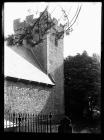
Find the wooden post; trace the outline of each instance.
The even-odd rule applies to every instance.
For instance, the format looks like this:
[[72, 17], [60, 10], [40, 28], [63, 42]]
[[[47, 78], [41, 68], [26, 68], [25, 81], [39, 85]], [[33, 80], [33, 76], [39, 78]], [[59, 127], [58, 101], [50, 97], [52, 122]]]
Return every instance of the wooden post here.
[[25, 132], [27, 132], [27, 114], [25, 114]]
[[46, 115], [47, 123], [46, 122], [47, 128], [47, 134], [48, 132], [48, 115]]
[[19, 121], [19, 133], [20, 131], [20, 118], [21, 120], [20, 115], [19, 113], [19, 119], [18, 117]]
[[49, 117], [50, 121], [50, 125], [49, 123], [50, 127], [50, 134], [52, 132], [52, 128], [51, 124], [52, 126], [51, 121], [51, 117], [52, 119], [51, 111]]
[[29, 113], [28, 115], [28, 133], [29, 131]]
[[15, 118], [15, 113], [12, 114], [13, 120], [13, 126], [14, 128]]
[[38, 121], [37, 123], [38, 119], [37, 117], [38, 117], [36, 114], [36, 120], [35, 118], [36, 124], [36, 134], [37, 132], [37, 127]]

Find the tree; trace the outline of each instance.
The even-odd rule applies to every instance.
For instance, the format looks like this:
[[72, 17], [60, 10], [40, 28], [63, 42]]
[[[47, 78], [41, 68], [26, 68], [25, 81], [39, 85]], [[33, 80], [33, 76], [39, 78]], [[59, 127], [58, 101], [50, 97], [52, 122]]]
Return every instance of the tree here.
[[71, 113], [73, 117], [78, 116], [81, 118], [84, 114], [88, 114], [88, 111], [91, 110], [91, 111], [93, 110], [95, 106], [99, 106], [98, 103], [98, 98], [100, 94], [100, 85], [101, 87], [100, 76], [101, 76], [100, 65], [98, 61], [93, 57], [88, 56], [87, 52], [85, 50], [82, 54], [78, 54], [75, 56], [68, 56], [64, 61], [64, 68], [65, 92], [65, 98], [66, 114], [70, 115], [70, 113]]

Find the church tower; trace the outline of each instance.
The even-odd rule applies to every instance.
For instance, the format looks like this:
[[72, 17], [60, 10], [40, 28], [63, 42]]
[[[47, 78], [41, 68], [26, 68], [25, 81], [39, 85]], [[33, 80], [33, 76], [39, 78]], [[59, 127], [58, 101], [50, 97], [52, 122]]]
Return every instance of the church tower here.
[[[48, 110], [43, 109], [43, 113], [48, 112], [46, 111], [51, 112], [56, 115], [63, 115], [64, 113], [64, 74], [63, 70], [64, 64], [63, 65], [64, 60], [63, 55], [63, 38], [58, 39], [57, 40], [56, 35], [57, 30], [58, 32], [63, 30], [63, 27], [60, 25], [58, 25], [57, 19], [53, 18], [54, 26], [49, 29], [47, 33], [43, 35], [43, 41], [34, 46], [36, 47], [31, 47], [31, 44], [27, 43], [26, 40], [22, 40], [24, 41], [23, 47], [13, 47], [13, 50], [16, 51], [16, 52], [27, 60], [46, 74], [47, 74], [52, 81], [56, 85], [53, 87], [53, 91], [48, 102]], [[14, 20], [14, 30], [15, 34], [17, 34], [21, 32], [19, 29], [22, 27], [26, 26], [29, 24], [34, 24], [36, 21], [36, 19], [33, 19], [33, 15], [29, 15], [31, 16], [27, 16], [25, 21], [21, 23], [19, 19]], [[34, 26], [33, 31], [33, 38], [34, 42], [38, 42], [36, 41], [39, 40], [39, 32], [35, 32], [37, 31], [37, 26]], [[41, 30], [44, 24], [45, 27], [45, 25], [41, 19], [40, 21], [40, 25], [41, 23], [42, 27], [40, 26]], [[48, 19], [51, 18], [49, 15]], [[40, 15], [41, 17], [41, 14]]]

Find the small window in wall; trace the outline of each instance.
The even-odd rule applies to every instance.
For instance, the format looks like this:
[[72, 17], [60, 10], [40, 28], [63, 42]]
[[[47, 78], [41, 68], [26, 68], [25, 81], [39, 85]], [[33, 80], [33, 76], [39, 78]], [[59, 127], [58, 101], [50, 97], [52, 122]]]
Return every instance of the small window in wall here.
[[56, 36], [55, 39], [55, 45], [58, 46], [58, 40]]

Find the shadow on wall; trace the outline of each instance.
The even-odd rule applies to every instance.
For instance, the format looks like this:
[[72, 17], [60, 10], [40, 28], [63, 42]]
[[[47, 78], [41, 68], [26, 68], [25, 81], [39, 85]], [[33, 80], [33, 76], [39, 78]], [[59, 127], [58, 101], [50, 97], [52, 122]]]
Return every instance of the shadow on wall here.
[[[65, 86], [63, 84], [63, 76], [61, 82], [58, 74], [57, 76], [57, 70], [58, 72], [62, 70], [62, 66], [59, 67], [59, 68], [55, 70], [56, 75], [55, 73], [54, 77], [55, 76], [56, 85], [55, 86], [51, 86], [43, 84], [36, 83], [25, 81], [27, 80], [18, 80], [18, 82], [16, 78], [7, 78], [5, 79], [4, 88], [4, 116], [9, 112], [14, 113], [12, 112], [21, 113], [25, 113], [44, 114], [48, 114], [51, 112], [52, 114], [59, 115], [59, 116], [64, 113], [64, 100], [63, 95], [64, 97], [63, 91], [59, 90], [61, 89], [61, 86]], [[62, 84], [57, 84], [60, 83]]]
[[[33, 65], [44, 72], [44, 69], [42, 68], [43, 67], [42, 62], [40, 66], [39, 60], [41, 60], [37, 56], [38, 53], [37, 54], [36, 53], [34, 54], [34, 51], [32, 51], [32, 49], [29, 49], [29, 47], [26, 47], [27, 45], [25, 44], [25, 46], [24, 47], [18, 46], [19, 47], [15, 46], [11, 48], [13, 51], [15, 51], [16, 53], [19, 54], [21, 57], [25, 58], [26, 60], [29, 61], [31, 64], [33, 64]], [[38, 50], [40, 47], [38, 47]], [[42, 54], [40, 56], [42, 56]], [[37, 49], [37, 48], [36, 49]], [[41, 57], [40, 58], [41, 58]], [[39, 59], [39, 60], [38, 60]], [[41, 66], [41, 67], [40, 67]]]
[[65, 110], [64, 105], [64, 80], [63, 69], [63, 65], [62, 65], [60, 66], [56, 69], [55, 70], [53, 73], [55, 73], [51, 76], [53, 77], [55, 82], [55, 86], [54, 86], [50, 95], [47, 101], [47, 102], [41, 112], [41, 114], [45, 114], [44, 113], [46, 114], [47, 112], [51, 113], [50, 112], [55, 115], [56, 115], [56, 118], [54, 119], [59, 120], [60, 116], [63, 116], [65, 111], [63, 110]]

